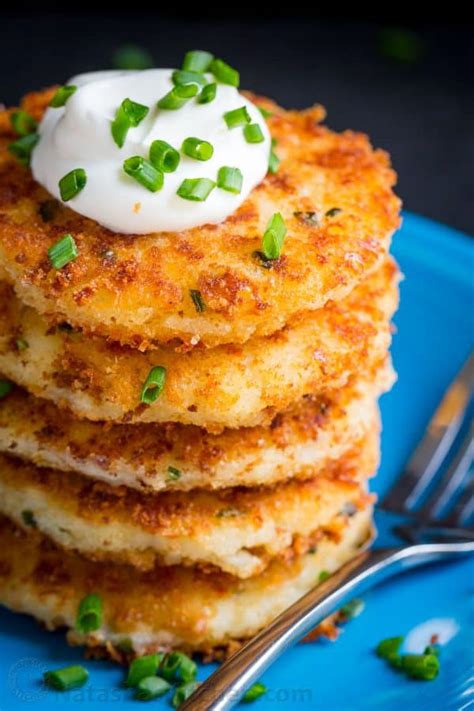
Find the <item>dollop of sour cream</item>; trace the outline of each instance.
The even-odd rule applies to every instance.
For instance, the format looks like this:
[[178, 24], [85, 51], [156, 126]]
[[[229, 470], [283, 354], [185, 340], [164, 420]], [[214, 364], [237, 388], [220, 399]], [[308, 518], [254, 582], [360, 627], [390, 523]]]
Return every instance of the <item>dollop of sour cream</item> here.
[[[194, 97], [177, 110], [158, 109], [157, 102], [173, 88], [172, 69], [152, 69], [144, 71], [106, 71], [79, 75], [69, 80], [68, 84], [78, 86], [77, 90], [62, 108], [48, 108], [39, 127], [40, 140], [33, 153], [31, 165], [34, 178], [60, 201], [59, 180], [72, 170], [82, 167], [87, 175], [87, 186], [66, 204], [75, 211], [114, 231], [127, 234], [143, 234], [162, 231], [178, 231], [223, 221], [236, 210], [267, 173], [271, 139], [266, 123], [257, 107], [231, 86], [218, 84], [215, 100], [201, 105]], [[164, 184], [159, 192], [152, 193], [123, 171], [123, 160], [133, 156], [148, 158], [151, 144], [156, 139], [164, 140], [180, 152], [181, 159], [177, 171], [164, 174]], [[204, 202], [189, 201], [177, 195], [177, 190], [185, 178], [208, 178], [216, 182], [219, 169], [224, 166], [239, 168], [243, 176], [242, 192], [234, 194], [216, 186]], [[120, 149], [113, 140], [110, 126], [124, 98], [149, 106], [148, 114], [137, 127], [129, 129], [124, 145]], [[264, 139], [261, 143], [247, 143], [241, 126], [229, 129], [224, 119], [224, 113], [244, 106], [248, 109], [252, 122], [260, 126]], [[212, 143], [214, 154], [208, 161], [199, 161], [184, 155], [181, 150], [182, 142], [189, 137], [195, 137]], [[206, 75], [208, 81], [215, 81], [211, 75]]]

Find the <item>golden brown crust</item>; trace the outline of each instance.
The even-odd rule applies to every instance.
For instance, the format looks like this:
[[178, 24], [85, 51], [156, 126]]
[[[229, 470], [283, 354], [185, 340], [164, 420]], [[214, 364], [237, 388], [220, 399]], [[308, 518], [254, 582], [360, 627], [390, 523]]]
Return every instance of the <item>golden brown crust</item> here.
[[[128, 422], [178, 422], [197, 425], [216, 432], [226, 427], [235, 428], [270, 423], [275, 415], [308, 394], [320, 393], [343, 386], [352, 375], [363, 376], [375, 372], [384, 363], [391, 336], [389, 321], [398, 303], [398, 270], [393, 260], [387, 258], [382, 267], [341, 301], [328, 303], [325, 308], [303, 314], [290, 326], [270, 336], [253, 339], [242, 346], [225, 345], [210, 349], [196, 348], [190, 352], [178, 353], [165, 347], [146, 353], [59, 328], [53, 328], [33, 310], [23, 306], [14, 296], [10, 287], [0, 284], [0, 371], [36, 395], [54, 400], [60, 406], [67, 405], [77, 416], [89, 419]], [[151, 368], [158, 365], [165, 367], [167, 372], [165, 389], [160, 397], [148, 407], [139, 404], [140, 390]], [[16, 341], [21, 336], [30, 346], [19, 353]]]
[[[33, 181], [30, 172], [15, 161], [5, 149], [12, 138], [6, 113], [0, 113], [0, 269], [22, 299], [56, 321], [64, 319], [84, 329], [142, 349], [175, 339], [191, 346], [200, 341], [209, 346], [232, 342], [236, 343], [277, 331], [302, 311], [320, 308], [330, 299], [339, 299], [381, 264], [388, 249], [390, 237], [399, 224], [400, 202], [391, 190], [396, 178], [385, 152], [373, 149], [365, 135], [348, 131], [339, 135], [320, 125], [322, 114], [320, 106], [301, 112], [283, 110], [267, 101], [275, 113], [268, 123], [283, 162], [276, 175], [269, 174], [237, 211], [220, 225], [207, 225], [184, 232], [136, 236], [117, 235], [61, 205], [53, 221], [44, 223], [38, 212], [40, 205], [51, 197]], [[282, 256], [271, 269], [265, 269], [251, 254], [260, 249], [262, 233], [271, 214], [281, 210], [289, 229]], [[47, 258], [47, 249], [66, 232], [74, 234], [80, 257], [60, 271], [52, 269]], [[47, 92], [27, 95], [23, 105], [38, 117], [52, 94]], [[208, 310], [198, 314], [190, 297], [191, 288], [200, 290]], [[316, 213], [318, 224], [313, 226], [293, 213], [310, 211]], [[342, 209], [337, 215], [325, 216], [334, 207]]]

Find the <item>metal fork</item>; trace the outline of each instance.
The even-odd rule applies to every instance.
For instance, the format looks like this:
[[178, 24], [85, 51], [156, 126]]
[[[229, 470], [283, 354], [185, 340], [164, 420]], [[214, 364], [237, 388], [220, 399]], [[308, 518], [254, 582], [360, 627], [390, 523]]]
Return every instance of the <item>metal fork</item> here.
[[[238, 703], [244, 693], [283, 652], [308, 633], [326, 617], [340, 608], [342, 604], [396, 573], [428, 563], [458, 558], [474, 551], [474, 528], [467, 525], [474, 510], [474, 478], [470, 474], [473, 458], [473, 440], [471, 428], [458, 449], [454, 444], [464, 423], [474, 387], [474, 355], [471, 355], [445, 394], [430, 422], [424, 437], [411, 457], [403, 473], [377, 509], [385, 517], [403, 513], [405, 520], [403, 525], [389, 526], [405, 545], [364, 550], [333, 575], [295, 603], [278, 617], [269, 626], [248, 642], [201, 685], [181, 707], [181, 711], [225, 711]], [[442, 464], [452, 455], [452, 460], [444, 475], [440, 472]], [[430, 493], [428, 488], [435, 478], [434, 491]]]

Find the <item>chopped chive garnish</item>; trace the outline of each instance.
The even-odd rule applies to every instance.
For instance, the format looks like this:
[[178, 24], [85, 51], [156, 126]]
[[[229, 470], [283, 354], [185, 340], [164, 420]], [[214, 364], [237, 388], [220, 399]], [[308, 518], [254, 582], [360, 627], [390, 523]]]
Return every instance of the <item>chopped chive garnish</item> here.
[[147, 115], [149, 111], [149, 107], [138, 103], [126, 98], [117, 110], [115, 117], [111, 124], [111, 130], [112, 136], [117, 146], [121, 148], [124, 145], [129, 129], [137, 127]]
[[208, 70], [214, 58], [212, 54], [206, 51], [198, 50], [193, 50], [186, 53], [183, 61], [182, 68], [184, 70], [203, 73]]
[[141, 680], [151, 676], [156, 675], [160, 662], [163, 657], [155, 653], [153, 654], [142, 656], [135, 659], [130, 664], [126, 681], [126, 685], [130, 687], [134, 687], [138, 685]]
[[246, 106], [245, 106], [226, 112], [223, 116], [228, 128], [230, 129], [248, 124], [251, 122], [251, 117]]
[[211, 191], [215, 188], [216, 184], [215, 182], [207, 178], [198, 178], [194, 179], [185, 179], [181, 184], [176, 193], [182, 198], [192, 201], [205, 201], [209, 195]]
[[212, 144], [196, 137], [188, 137], [183, 141], [181, 149], [184, 154], [196, 160], [205, 161], [209, 160], [213, 156], [214, 150]]
[[262, 251], [267, 259], [277, 259], [280, 257], [284, 240], [287, 230], [283, 219], [281, 213], [275, 213], [268, 223], [263, 236], [262, 247]]
[[29, 509], [28, 509], [21, 511], [21, 516], [24, 524], [29, 527], [33, 528], [37, 528], [37, 524], [33, 511]]
[[60, 203], [56, 200], [46, 200], [39, 205], [38, 211], [42, 219], [45, 223], [49, 222], [53, 220], [57, 212]]
[[175, 86], [172, 90], [158, 101], [158, 107], [162, 109], [171, 110], [175, 110], [180, 108], [193, 97], [197, 95], [200, 87], [194, 83], [192, 84], [187, 84]]
[[30, 162], [32, 152], [39, 140], [39, 134], [35, 133], [26, 135], [9, 144], [8, 151], [17, 158], [20, 163], [26, 166], [28, 166]]
[[166, 654], [160, 668], [160, 673], [168, 682], [174, 682], [178, 680], [184, 682], [189, 682], [194, 681], [197, 673], [197, 665], [192, 659], [182, 652], [173, 652]]
[[144, 678], [139, 681], [137, 685], [137, 690], [135, 696], [136, 699], [143, 700], [151, 700], [165, 695], [171, 687], [169, 683], [160, 677], [152, 675]]
[[206, 306], [204, 302], [200, 291], [192, 289], [190, 291], [190, 295], [195, 307], [197, 312], [200, 313], [205, 312]]
[[36, 131], [38, 123], [29, 113], [23, 110], [19, 110], [12, 113], [10, 117], [11, 125], [14, 131], [20, 136], [26, 136]]
[[101, 597], [97, 594], [93, 593], [84, 597], [80, 602], [77, 615], [75, 627], [78, 632], [85, 634], [99, 629], [102, 625], [103, 605]]
[[150, 371], [142, 387], [140, 398], [141, 403], [150, 404], [157, 400], [163, 391], [166, 379], [166, 369], [161, 366], [155, 366]]
[[423, 654], [425, 655], [429, 655], [433, 654], [437, 656], [439, 656], [440, 652], [440, 649], [438, 645], [434, 644], [431, 644], [426, 647], [425, 648]]
[[113, 65], [116, 69], [133, 70], [144, 70], [153, 66], [153, 59], [148, 51], [136, 45], [124, 45], [116, 51], [113, 57]]
[[13, 383], [10, 381], [4, 378], [0, 379], [0, 399], [1, 399], [7, 396], [13, 389]]
[[87, 178], [85, 170], [81, 168], [76, 168], [71, 171], [62, 178], [59, 182], [59, 187], [61, 198], [65, 203], [70, 200], [80, 193], [87, 183]]
[[343, 606], [339, 611], [340, 616], [345, 620], [349, 621], [359, 616], [363, 612], [365, 605], [364, 600], [357, 598], [350, 601]]
[[204, 104], [211, 103], [215, 99], [217, 90], [217, 85], [214, 83], [205, 85], [197, 98], [197, 102], [200, 104]]
[[330, 573], [328, 571], [324, 570], [322, 570], [319, 574], [318, 582], [321, 583], [325, 581], [330, 577]]
[[48, 257], [52, 266], [56, 269], [60, 269], [78, 257], [78, 253], [77, 246], [72, 235], [70, 234], [66, 234], [58, 241], [54, 245], [48, 249]]
[[265, 108], [260, 106], [257, 106], [258, 109], [264, 119], [267, 119], [273, 116], [273, 113]]
[[157, 192], [162, 188], [164, 180], [163, 172], [155, 167], [151, 162], [140, 156], [134, 156], [125, 160], [123, 164], [123, 169], [126, 174], [133, 178], [139, 183], [151, 192]]
[[377, 645], [376, 650], [376, 655], [391, 662], [394, 657], [396, 657], [399, 655], [399, 651], [403, 642], [404, 638], [401, 636], [398, 637], [388, 638], [382, 641]]
[[58, 89], [49, 104], [50, 107], [55, 108], [63, 107], [74, 93], [77, 91], [77, 86], [73, 85], [64, 85]]
[[24, 351], [28, 349], [29, 345], [28, 341], [23, 338], [19, 338], [15, 340], [17, 350], [20, 352]]
[[58, 89], [53, 97], [50, 102], [49, 106], [53, 108], [57, 108], [62, 107], [66, 104], [69, 99], [77, 90], [77, 86], [73, 85], [64, 85]]
[[421, 680], [432, 680], [438, 675], [440, 664], [438, 657], [433, 654], [422, 654], [418, 655], [412, 654], [408, 654], [401, 657], [401, 669], [411, 678]]
[[171, 702], [173, 707], [177, 708], [192, 695], [199, 685], [198, 682], [193, 681], [185, 684], [180, 685], [176, 690], [172, 698]]
[[235, 194], [239, 194], [241, 192], [243, 181], [243, 176], [239, 168], [223, 166], [218, 170], [217, 186], [222, 189]]
[[332, 217], [336, 216], [342, 212], [342, 209], [340, 208], [335, 207], [330, 209], [325, 213], [326, 218], [327, 217]]
[[272, 139], [271, 144], [271, 148], [270, 152], [269, 159], [268, 169], [270, 173], [275, 174], [277, 171], [280, 164], [280, 160], [276, 153], [275, 154], [274, 148], [276, 147], [277, 143], [276, 139]]
[[175, 70], [172, 74], [172, 80], [174, 85], [176, 86], [180, 85], [195, 84], [199, 85], [200, 87], [206, 85], [207, 81], [206, 77], [202, 74], [198, 72], [194, 71], [182, 70]]
[[57, 690], [65, 691], [83, 686], [87, 682], [89, 675], [87, 670], [82, 665], [75, 665], [52, 671], [48, 671], [43, 674], [44, 683], [48, 686]]
[[242, 702], [249, 703], [253, 702], [259, 698], [267, 692], [267, 687], [261, 682], [257, 682], [247, 690], [243, 696], [241, 700]]
[[167, 472], [168, 476], [168, 480], [170, 480], [174, 481], [178, 480], [181, 476], [182, 475], [180, 470], [172, 466], [168, 466]]
[[179, 152], [166, 142], [161, 140], [156, 140], [152, 142], [150, 149], [149, 157], [152, 164], [161, 171], [168, 173], [174, 172], [178, 167], [180, 160], [180, 156]]
[[272, 269], [274, 266], [274, 260], [268, 259], [260, 250], [256, 250], [252, 253], [252, 257], [258, 261], [263, 268], [268, 269]]
[[313, 211], [306, 211], [308, 212], [301, 211], [297, 211], [293, 213], [294, 217], [303, 223], [309, 226], [318, 226], [319, 222], [318, 217], [318, 213]]
[[248, 143], [260, 143], [265, 140], [264, 135], [260, 126], [256, 123], [252, 123], [245, 126], [243, 130], [244, 135], [245, 139]]
[[210, 65], [210, 71], [216, 78], [219, 82], [236, 87], [238, 87], [240, 83], [240, 77], [239, 72], [220, 59], [214, 59]]

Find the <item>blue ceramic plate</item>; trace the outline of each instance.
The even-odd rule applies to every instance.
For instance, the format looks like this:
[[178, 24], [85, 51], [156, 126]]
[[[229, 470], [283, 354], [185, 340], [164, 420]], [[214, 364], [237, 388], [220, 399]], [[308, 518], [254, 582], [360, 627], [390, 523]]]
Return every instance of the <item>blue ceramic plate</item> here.
[[[474, 662], [472, 593], [474, 589], [473, 567], [470, 560], [405, 574], [366, 595], [364, 613], [345, 627], [339, 641], [301, 645], [288, 652], [263, 676], [269, 692], [252, 707], [263, 711], [320, 709], [326, 711], [345, 711], [362, 709], [447, 711], [474, 708], [474, 700], [469, 682]], [[474, 302], [472, 245], [464, 235], [420, 217], [408, 214], [394, 244], [394, 254], [399, 261], [406, 278], [402, 285], [401, 307], [396, 319], [398, 332], [394, 339], [393, 358], [400, 378], [394, 390], [381, 401], [384, 419], [383, 464], [374, 486], [379, 494], [386, 492], [421, 435], [431, 413], [472, 346]], [[34, 708], [39, 711], [68, 707], [95, 709], [136, 709], [140, 706], [121, 685], [123, 671], [110, 663], [89, 661], [85, 663], [90, 672], [90, 682], [85, 688], [65, 693], [46, 691], [40, 683], [42, 670], [82, 661], [81, 650], [68, 647], [61, 633], [48, 634], [40, 629], [31, 619], [0, 610], [0, 711]], [[409, 635], [409, 647], [421, 652], [431, 633], [439, 632], [446, 641], [441, 652], [441, 672], [434, 682], [414, 682], [396, 674], [372, 653], [380, 638], [402, 634]], [[155, 710], [169, 708], [169, 698], [151, 702]], [[213, 667], [200, 668], [200, 678], [204, 678]]]

